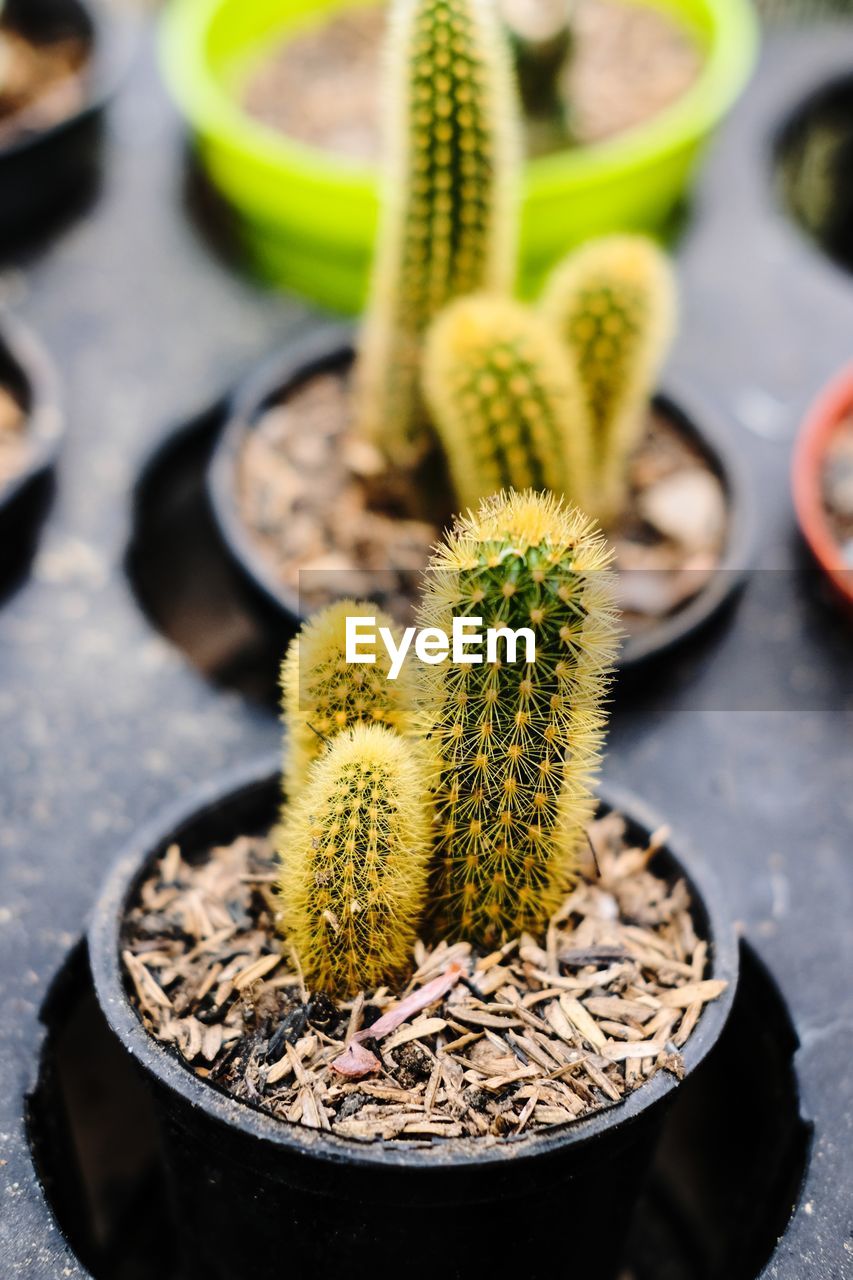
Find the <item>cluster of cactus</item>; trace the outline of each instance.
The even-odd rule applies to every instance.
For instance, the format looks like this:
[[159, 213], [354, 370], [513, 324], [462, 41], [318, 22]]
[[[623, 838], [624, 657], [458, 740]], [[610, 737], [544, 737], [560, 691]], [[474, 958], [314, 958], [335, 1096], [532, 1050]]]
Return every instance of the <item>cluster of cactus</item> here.
[[419, 380], [422, 341], [429, 323], [450, 300], [478, 290], [505, 292], [512, 287], [515, 269], [516, 170], [520, 159], [514, 104], [515, 90], [506, 42], [492, 0], [397, 0], [392, 12], [388, 66], [390, 90], [387, 112], [390, 132], [382, 211], [367, 313], [360, 342], [356, 419], [358, 433], [378, 445], [394, 465], [409, 466], [421, 456], [429, 437]]
[[[626, 235], [605, 238], [580, 247], [552, 272], [537, 310], [491, 295], [461, 300], [436, 320], [428, 337], [423, 385], [436, 431], [442, 442], [460, 502], [471, 503], [493, 491], [497, 475], [501, 484], [525, 485], [531, 475], [608, 523], [623, 509], [629, 458], [643, 434], [650, 396], [674, 332], [676, 304], [673, 272], [664, 254], [646, 236]], [[509, 376], [499, 383], [495, 370], [500, 364]]]
[[[283, 927], [310, 984], [341, 996], [398, 978], [429, 915], [432, 929], [487, 946], [544, 926], [571, 882], [580, 843], [593, 808], [593, 784], [604, 728], [603, 702], [617, 641], [606, 545], [594, 522], [553, 497], [531, 492], [495, 496], [458, 524], [437, 551], [428, 572], [419, 613], [420, 626], [451, 631], [453, 617], [478, 617], [489, 627], [532, 631], [536, 641], [535, 661], [507, 651], [495, 662], [426, 664], [393, 696], [377, 682], [346, 689], [340, 624], [328, 614], [310, 624], [286, 662], [285, 707], [291, 721], [296, 688], [302, 689], [294, 732], [300, 739], [315, 715], [326, 727], [309, 759], [286, 771], [292, 787], [278, 835]], [[333, 672], [334, 693], [323, 688], [320, 672]], [[366, 606], [349, 604], [361, 618]], [[293, 669], [306, 666], [305, 682]]]

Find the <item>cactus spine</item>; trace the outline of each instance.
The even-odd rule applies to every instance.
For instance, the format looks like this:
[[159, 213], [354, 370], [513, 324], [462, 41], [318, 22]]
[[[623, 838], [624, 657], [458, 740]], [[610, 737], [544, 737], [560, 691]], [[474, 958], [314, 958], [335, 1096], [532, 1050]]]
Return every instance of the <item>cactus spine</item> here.
[[289, 805], [277, 838], [281, 863], [280, 886], [285, 934], [300, 960], [308, 985], [340, 997], [375, 988], [400, 976], [408, 964], [425, 904], [430, 848], [430, 820], [424, 778], [416, 748], [382, 725], [358, 725], [337, 736], [311, 769], [304, 789]]
[[608, 551], [595, 523], [551, 496], [526, 493], [499, 496], [483, 503], [476, 515], [460, 520], [432, 561], [419, 618], [421, 625], [448, 628], [454, 615], [482, 616], [485, 626], [532, 629], [536, 638], [536, 662], [430, 667], [423, 670], [423, 707], [440, 764], [436, 798], [436, 894], [441, 925], [450, 933], [492, 946], [525, 930], [538, 931], [558, 906], [576, 868], [577, 851], [594, 808], [592, 784], [597, 769], [605, 721], [602, 705], [617, 644]]
[[414, 730], [414, 683], [406, 665], [394, 682], [387, 679], [391, 660], [384, 646], [377, 647], [375, 664], [351, 664], [346, 661], [346, 618], [375, 617], [377, 627], [388, 627], [399, 641], [399, 632], [389, 617], [370, 604], [346, 599], [320, 611], [304, 625], [299, 635], [291, 644], [281, 670], [284, 718], [290, 733], [285, 761], [285, 775], [288, 793], [294, 797], [305, 782], [312, 762], [323, 752], [332, 737], [358, 723], [383, 724], [405, 736]]
[[388, 111], [391, 133], [381, 222], [366, 322], [363, 330], [358, 372], [357, 429], [379, 446], [393, 463], [406, 466], [419, 458], [429, 437], [419, 387], [420, 346], [428, 323], [450, 299], [483, 289], [505, 292], [511, 288], [515, 267], [515, 177], [519, 150], [513, 109], [514, 88], [506, 43], [491, 0], [395, 0], [388, 57], [392, 91]]
[[628, 457], [641, 439], [649, 400], [674, 334], [677, 305], [674, 275], [666, 257], [650, 239], [640, 236], [614, 236], [595, 241], [579, 249], [553, 271], [542, 301], [543, 313], [555, 326], [574, 357], [587, 400], [593, 435], [594, 501], [590, 507], [601, 520], [611, 521], [624, 507]]
[[476, 506], [484, 497], [505, 488], [551, 489], [583, 507], [590, 488], [590, 426], [586, 404], [574, 364], [549, 323], [530, 308], [507, 297], [480, 295], [456, 301], [441, 314], [429, 333], [424, 360], [424, 385], [427, 402], [450, 467], [457, 497], [462, 506]]

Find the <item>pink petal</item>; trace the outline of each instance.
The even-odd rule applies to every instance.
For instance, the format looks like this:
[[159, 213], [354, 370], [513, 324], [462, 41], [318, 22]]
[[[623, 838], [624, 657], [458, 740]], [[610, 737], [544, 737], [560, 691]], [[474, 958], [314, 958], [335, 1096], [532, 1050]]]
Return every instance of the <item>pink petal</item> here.
[[440, 999], [456, 984], [463, 971], [462, 967], [457, 964], [452, 964], [445, 973], [411, 994], [392, 1010], [381, 1017], [373, 1024], [353, 1036], [353, 1040], [380, 1039], [393, 1031], [410, 1017], [426, 1008]]
[[332, 1069], [338, 1073], [349, 1078], [358, 1079], [373, 1073], [380, 1068], [381, 1064], [378, 1058], [354, 1039], [348, 1049], [331, 1063]]
[[356, 1033], [352, 1038], [346, 1051], [331, 1063], [332, 1069], [342, 1075], [355, 1079], [361, 1078], [379, 1069], [381, 1064], [378, 1058], [361, 1043], [369, 1039], [378, 1040], [389, 1034], [409, 1018], [439, 1000], [456, 984], [464, 971], [459, 964], [451, 964], [446, 972], [405, 998], [398, 1006], [378, 1019], [374, 1024]]

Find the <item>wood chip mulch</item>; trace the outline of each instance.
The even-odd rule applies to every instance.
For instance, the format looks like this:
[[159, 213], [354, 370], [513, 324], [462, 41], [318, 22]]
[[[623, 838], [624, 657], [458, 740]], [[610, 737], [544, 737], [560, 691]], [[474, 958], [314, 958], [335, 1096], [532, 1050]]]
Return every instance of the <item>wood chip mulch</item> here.
[[[310, 613], [338, 597], [372, 598], [401, 623], [411, 623], [411, 600], [420, 591], [423, 570], [456, 504], [438, 497], [434, 484], [417, 485], [386, 473], [381, 454], [351, 434], [352, 385], [346, 375], [325, 372], [308, 380], [264, 413], [245, 438], [238, 462], [237, 500], [244, 527], [277, 578], [300, 597], [301, 609]], [[653, 409], [649, 415], [647, 433], [629, 467], [629, 506], [616, 526], [607, 530], [614, 548], [623, 621], [628, 634], [640, 634], [683, 607], [706, 587], [720, 564], [728, 533], [728, 502], [722, 486], [706, 459], [675, 424]], [[430, 519], [405, 514], [423, 489], [442, 509]]]
[[[682, 1050], [708, 1002], [721, 996], [726, 983], [706, 977], [707, 943], [696, 936], [685, 882], [668, 883], [649, 868], [667, 833], [657, 833], [645, 849], [627, 845], [623, 820], [613, 813], [591, 824], [589, 835], [595, 858], [551, 922], [541, 945], [526, 935], [487, 955], [464, 944], [416, 945], [411, 982], [403, 993], [380, 989], [336, 1006], [326, 995], [307, 992], [297, 964], [276, 939], [275, 861], [269, 839], [242, 837], [191, 865], [173, 845], [152, 870], [124, 924], [123, 957], [131, 998], [150, 1033], [170, 1046], [198, 1076], [283, 1121], [324, 1129], [355, 1140], [477, 1138], [485, 1142], [562, 1125], [617, 1102], [662, 1070], [682, 1076]], [[445, 974], [443, 995], [377, 1040], [364, 1033], [391, 1011]], [[352, 1079], [331, 1065], [352, 1058], [354, 1048], [377, 1058], [376, 1069]]]

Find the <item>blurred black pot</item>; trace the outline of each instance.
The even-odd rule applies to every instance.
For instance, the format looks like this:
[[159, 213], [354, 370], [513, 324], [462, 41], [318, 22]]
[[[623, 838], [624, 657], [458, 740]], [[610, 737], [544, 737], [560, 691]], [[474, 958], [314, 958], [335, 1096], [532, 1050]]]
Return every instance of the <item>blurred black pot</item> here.
[[25, 430], [27, 453], [22, 468], [0, 488], [0, 585], [5, 585], [23, 566], [32, 547], [38, 515], [43, 504], [61, 440], [62, 418], [59, 405], [57, 380], [51, 363], [37, 339], [22, 325], [7, 315], [0, 318], [0, 386], [9, 391], [21, 407], [26, 417]]
[[6, 142], [0, 142], [0, 251], [8, 241], [19, 236], [29, 237], [61, 221], [95, 190], [99, 179], [100, 127], [104, 107], [111, 96], [126, 61], [125, 27], [107, 14], [99, 0], [7, 0], [3, 12], [3, 24], [39, 44], [64, 39], [81, 39], [90, 49], [88, 62], [81, 70], [85, 94], [82, 106], [66, 117], [42, 129], [17, 133]]

